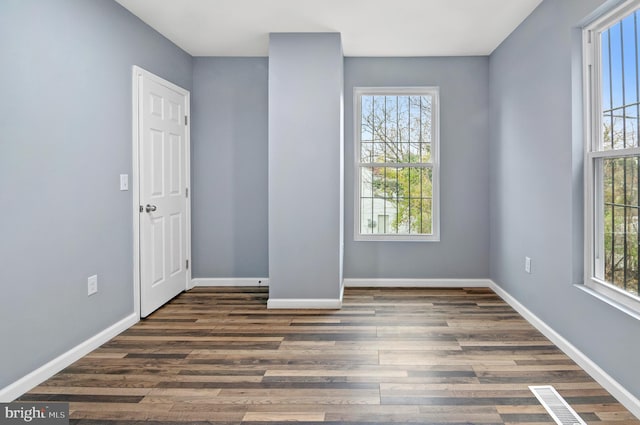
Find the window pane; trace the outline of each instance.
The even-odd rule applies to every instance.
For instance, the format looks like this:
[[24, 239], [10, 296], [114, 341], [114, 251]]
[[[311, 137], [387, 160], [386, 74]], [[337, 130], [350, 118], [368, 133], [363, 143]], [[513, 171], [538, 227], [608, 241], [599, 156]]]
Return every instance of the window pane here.
[[397, 126], [398, 132], [399, 154], [398, 162], [410, 162], [410, 113], [409, 96], [397, 96], [398, 102]]
[[361, 101], [361, 141], [373, 141], [374, 120], [373, 119], [374, 115], [372, 114], [373, 108], [373, 96], [362, 96]]
[[[388, 169], [384, 167], [361, 167], [361, 200], [360, 223], [361, 233], [366, 234], [381, 233], [381, 228], [378, 222], [378, 216], [385, 216], [391, 214], [395, 214], [394, 199], [396, 196], [396, 184], [395, 182], [397, 173], [395, 169]], [[386, 224], [382, 227], [388, 227]]]
[[602, 125], [603, 138], [602, 140], [604, 150], [613, 149], [612, 140], [612, 135], [611, 130], [613, 127], [613, 119], [611, 111], [604, 111], [602, 118]]
[[623, 100], [622, 77], [622, 50], [621, 25], [619, 23], [609, 28], [609, 43], [610, 53], [609, 64], [611, 76], [612, 104], [613, 109], [618, 108], [624, 105]]
[[612, 113], [613, 113], [613, 117], [612, 124], [613, 124], [612, 131], [612, 149], [621, 149], [625, 147], [624, 142], [624, 115], [621, 109], [614, 109]]
[[431, 114], [432, 96], [361, 96], [361, 162], [368, 163], [415, 163], [431, 161]]
[[631, 147], [638, 147], [637, 134], [638, 117], [637, 114], [637, 105], [624, 108], [624, 120], [623, 124], [624, 126], [623, 130], [624, 138], [624, 147], [628, 148]]
[[360, 225], [360, 234], [369, 234], [373, 233], [374, 226], [373, 225], [373, 197], [362, 197], [361, 199], [360, 214], [361, 212]]
[[369, 163], [374, 161], [373, 157], [374, 151], [374, 143], [366, 142], [362, 142], [360, 146], [361, 156], [360, 161], [365, 163]]
[[431, 144], [426, 144], [426, 143], [421, 145], [421, 158], [420, 156], [421, 162], [429, 163], [432, 162], [431, 153]]
[[409, 220], [410, 224], [410, 233], [422, 234], [420, 233], [431, 234], [432, 217], [431, 210], [431, 199], [415, 199], [410, 202]]
[[602, 226], [604, 245], [604, 280], [627, 292], [638, 295], [638, 276], [640, 271], [638, 267], [638, 211], [640, 207], [638, 195], [638, 174], [640, 170], [640, 156], [603, 159], [603, 175], [602, 179], [604, 222]]
[[432, 96], [421, 96], [421, 108], [422, 116], [421, 120], [422, 128], [422, 134], [421, 141], [424, 143], [430, 143], [432, 140]]
[[401, 143], [408, 143], [410, 135], [410, 113], [409, 96], [398, 96], [398, 117], [399, 141]]
[[631, 104], [637, 102], [636, 71], [637, 62], [636, 57], [635, 32], [635, 21], [634, 14], [630, 15], [621, 22], [622, 36], [623, 45], [622, 50], [623, 65], [625, 104]]
[[379, 144], [382, 149], [381, 153], [384, 159], [385, 150], [384, 147], [384, 141], [386, 140], [385, 129], [384, 104], [384, 97], [376, 96], [372, 96], [372, 108], [369, 115], [362, 118], [367, 120], [372, 129], [374, 142]]
[[639, 147], [638, 136], [639, 121], [638, 116], [639, 105], [638, 101], [640, 92], [638, 66], [638, 42], [637, 37], [638, 29], [637, 12], [616, 23], [601, 33], [601, 50], [602, 124], [602, 149], [606, 150]]
[[390, 232], [389, 221], [389, 215], [387, 214], [379, 214], [378, 216], [377, 225], [377, 229], [376, 233], [383, 234]]
[[384, 112], [385, 122], [385, 135], [386, 157], [385, 162], [400, 162], [398, 150], [399, 149], [398, 142], [398, 128], [397, 105], [397, 96], [385, 96], [385, 108]]
[[420, 224], [420, 230], [422, 233], [431, 234], [432, 232], [433, 221], [432, 220], [432, 208], [433, 202], [431, 198], [426, 198], [421, 200], [422, 208], [421, 215], [422, 213], [422, 219], [419, 224]]
[[360, 146], [361, 157], [360, 160], [363, 163], [380, 163], [384, 162], [385, 156], [385, 152], [386, 148], [384, 143], [379, 141], [374, 142], [362, 142]]
[[[361, 206], [360, 227], [362, 233], [411, 234], [432, 234], [432, 169], [419, 167], [361, 167]], [[387, 216], [385, 223], [381, 226], [379, 216]]]
[[421, 96], [409, 96], [410, 110], [410, 139], [412, 143], [417, 144], [421, 142], [422, 129], [421, 100]]

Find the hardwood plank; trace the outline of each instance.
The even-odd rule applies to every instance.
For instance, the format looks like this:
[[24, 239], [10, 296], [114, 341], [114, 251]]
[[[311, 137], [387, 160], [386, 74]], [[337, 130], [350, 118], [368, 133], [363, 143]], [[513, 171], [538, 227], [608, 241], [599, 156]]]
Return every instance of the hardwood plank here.
[[287, 421], [306, 422], [316, 421], [321, 422], [325, 420], [325, 413], [313, 413], [291, 412], [247, 412], [244, 416], [242, 420], [245, 421], [278, 422], [289, 422]]
[[346, 288], [342, 310], [266, 310], [268, 288], [196, 288], [179, 296], [147, 318], [21, 397], [24, 401], [69, 401], [71, 422], [78, 425], [267, 424], [295, 421], [311, 424], [377, 425], [399, 423], [549, 424], [553, 422], [527, 385], [552, 384], [588, 423], [640, 424], [636, 419], [585, 372], [492, 292], [485, 288]]

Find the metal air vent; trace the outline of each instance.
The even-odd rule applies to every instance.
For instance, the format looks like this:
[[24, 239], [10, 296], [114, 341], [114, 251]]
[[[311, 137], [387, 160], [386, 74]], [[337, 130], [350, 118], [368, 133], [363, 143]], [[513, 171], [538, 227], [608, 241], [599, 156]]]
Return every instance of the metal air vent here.
[[529, 386], [529, 388], [558, 425], [587, 425], [570, 406], [558, 393], [553, 386]]

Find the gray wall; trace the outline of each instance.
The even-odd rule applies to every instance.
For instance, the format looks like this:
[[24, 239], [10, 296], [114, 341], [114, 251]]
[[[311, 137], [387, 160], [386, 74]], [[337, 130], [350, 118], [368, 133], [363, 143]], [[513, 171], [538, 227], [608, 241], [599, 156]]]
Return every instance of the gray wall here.
[[[545, 0], [490, 57], [491, 134], [490, 223], [491, 278], [498, 284], [593, 360], [635, 396], [640, 398], [640, 369], [637, 362], [640, 357], [640, 322], [626, 315], [571, 285], [581, 280], [581, 233], [582, 207], [576, 201], [581, 199], [581, 140], [579, 120], [581, 115], [579, 73], [575, 67], [580, 65], [575, 26], [603, 2], [599, 0]], [[532, 257], [532, 275], [524, 272], [524, 256]]]
[[192, 104], [192, 253], [194, 278], [231, 278], [268, 277], [268, 163], [267, 158], [268, 134], [268, 58], [194, 58]]
[[343, 61], [340, 35], [336, 33], [320, 33], [308, 34], [284, 33], [270, 35], [269, 54], [269, 248], [270, 298], [339, 298], [342, 278], [340, 255], [343, 236], [341, 232], [343, 183], [342, 178], [343, 132], [342, 112], [343, 90]]
[[[0, 388], [9, 384], [133, 312], [132, 279], [132, 192], [119, 192], [119, 173], [131, 173], [131, 85], [132, 65], [138, 65], [191, 90], [192, 58], [111, 0], [1, 0], [0, 5], [0, 55], [3, 59], [0, 91], [6, 97], [0, 108], [0, 203], [2, 210], [0, 224], [0, 281], [2, 288], [0, 309]], [[99, 293], [87, 298], [87, 276], [98, 273]]]
[[[488, 136], [488, 92], [489, 70], [487, 57], [464, 57], [460, 58], [345, 58], [345, 65], [345, 240], [345, 278], [488, 278], [489, 272]], [[441, 242], [392, 242], [354, 241], [354, 159], [353, 88], [359, 86], [440, 86], [441, 198]]]
[[[488, 182], [488, 57], [468, 58], [345, 58], [345, 159], [346, 167], [345, 244], [345, 278], [485, 278], [489, 276]], [[268, 101], [267, 97], [268, 58], [195, 58], [192, 100], [192, 178], [193, 278], [260, 277], [269, 275], [267, 245], [267, 131]], [[353, 242], [353, 86], [377, 86], [437, 85], [441, 87], [441, 130], [442, 240], [436, 243]]]

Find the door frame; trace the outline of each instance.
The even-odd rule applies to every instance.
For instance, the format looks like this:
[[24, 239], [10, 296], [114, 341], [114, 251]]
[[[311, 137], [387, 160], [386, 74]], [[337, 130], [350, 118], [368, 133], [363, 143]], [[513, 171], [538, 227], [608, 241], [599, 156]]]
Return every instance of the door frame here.
[[141, 104], [140, 93], [140, 79], [145, 78], [153, 80], [158, 83], [166, 86], [185, 96], [184, 112], [187, 118], [187, 123], [185, 127], [185, 179], [186, 187], [189, 191], [186, 201], [186, 259], [190, 260], [186, 275], [185, 290], [193, 288], [192, 278], [191, 243], [191, 207], [190, 154], [190, 92], [134, 64], [132, 71], [132, 180], [131, 185], [132, 189], [133, 237], [133, 290], [134, 312], [140, 320], [141, 316], [141, 307], [140, 242], [140, 157], [139, 150], [140, 146], [139, 109]]

